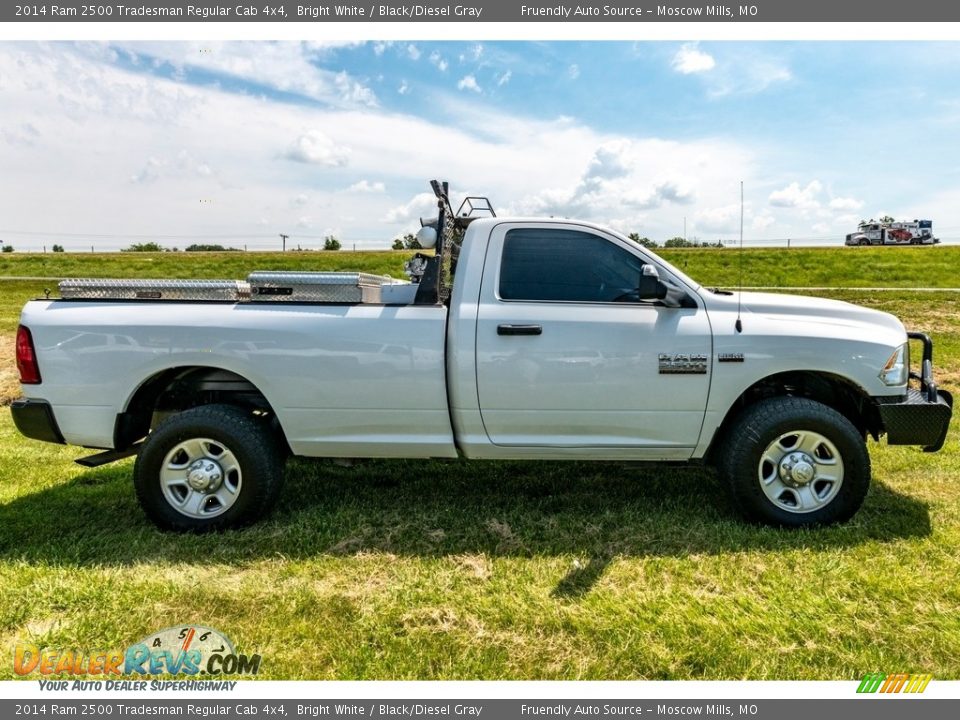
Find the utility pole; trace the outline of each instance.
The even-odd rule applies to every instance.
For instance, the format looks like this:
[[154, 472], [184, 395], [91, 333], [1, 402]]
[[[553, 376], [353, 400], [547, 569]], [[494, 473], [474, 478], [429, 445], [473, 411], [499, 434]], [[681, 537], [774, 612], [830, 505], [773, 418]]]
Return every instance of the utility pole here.
[[282, 247], [284, 252], [285, 252], [286, 246], [286, 240], [288, 239], [289, 235], [281, 233], [280, 232], [280, 236], [282, 239]]

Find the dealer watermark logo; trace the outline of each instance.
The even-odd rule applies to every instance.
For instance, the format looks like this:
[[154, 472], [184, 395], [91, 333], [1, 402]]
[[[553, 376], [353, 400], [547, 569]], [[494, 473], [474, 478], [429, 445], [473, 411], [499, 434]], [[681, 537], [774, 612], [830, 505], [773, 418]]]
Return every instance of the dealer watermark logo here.
[[929, 674], [919, 674], [897, 673], [890, 674], [880, 673], [872, 673], [864, 676], [856, 692], [861, 693], [907, 693], [912, 694], [923, 693], [933, 677]]
[[165, 675], [198, 677], [251, 676], [259, 672], [261, 658], [259, 654], [246, 655], [238, 652], [229, 638], [215, 629], [198, 625], [184, 625], [167, 628], [151, 635], [123, 650], [112, 651], [42, 648], [34, 644], [18, 643], [14, 651], [14, 673], [22, 677], [34, 674], [73, 678], [111, 678], [116, 676], [143, 677]]

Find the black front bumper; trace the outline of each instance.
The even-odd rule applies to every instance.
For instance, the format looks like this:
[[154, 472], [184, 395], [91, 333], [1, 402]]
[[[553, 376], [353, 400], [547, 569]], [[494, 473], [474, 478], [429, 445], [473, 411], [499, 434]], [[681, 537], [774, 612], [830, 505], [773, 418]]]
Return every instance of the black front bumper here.
[[12, 402], [11, 409], [14, 423], [21, 434], [29, 438], [54, 443], [65, 444], [64, 439], [56, 422], [52, 409], [45, 400], [19, 399]]
[[921, 445], [926, 452], [935, 452], [941, 449], [944, 445], [952, 413], [953, 400], [951, 394], [938, 389], [935, 403], [930, 401], [925, 391], [910, 388], [901, 402], [879, 404], [879, 411], [887, 436], [888, 445]]
[[908, 333], [909, 338], [923, 342], [922, 370], [920, 374], [910, 372], [910, 378], [919, 382], [920, 389], [908, 388], [906, 396], [891, 402], [887, 399], [879, 401], [878, 409], [890, 445], [921, 445], [926, 453], [941, 450], [945, 442], [952, 414], [953, 400], [951, 393], [937, 389], [932, 372], [933, 342], [925, 333]]

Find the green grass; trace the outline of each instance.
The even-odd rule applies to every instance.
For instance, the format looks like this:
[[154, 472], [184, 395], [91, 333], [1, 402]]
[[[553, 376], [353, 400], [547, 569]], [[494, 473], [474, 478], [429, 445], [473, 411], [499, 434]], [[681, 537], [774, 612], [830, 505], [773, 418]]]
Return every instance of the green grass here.
[[[3, 412], [0, 421], [0, 644], [9, 659], [15, 641], [90, 649], [122, 648], [163, 627], [194, 621], [223, 630], [243, 652], [263, 654], [263, 678], [408, 679], [615, 679], [855, 679], [870, 671], [931, 672], [938, 679], [960, 679], [960, 461], [955, 420], [946, 449], [935, 455], [870, 442], [875, 479], [863, 510], [844, 526], [792, 533], [741, 524], [711, 471], [694, 468], [646, 468], [620, 463], [499, 463], [368, 461], [347, 469], [326, 461], [291, 461], [280, 506], [268, 520], [246, 530], [200, 537], [159, 533], [143, 518], [130, 483], [131, 460], [89, 471], [70, 462], [85, 451], [24, 440]], [[896, 312], [912, 327], [933, 330], [940, 376], [960, 380], [960, 317], [955, 293], [873, 293], [845, 291], [820, 293]], [[0, 335], [12, 333], [20, 303], [44, 283], [0, 282]], [[725, 284], [721, 250], [685, 253], [705, 283]], [[898, 278], [922, 276], [917, 265], [949, 248], [905, 250]], [[811, 262], [809, 273], [789, 276], [789, 285], [816, 285], [824, 262]], [[9, 660], [0, 664], [0, 679], [13, 676]]]
[[104, 253], [90, 254], [54, 253], [12, 254], [0, 255], [0, 277], [22, 276], [59, 278], [70, 277], [120, 277], [204, 279], [241, 279], [254, 270], [334, 271], [354, 270], [403, 278], [403, 264], [412, 255], [412, 251], [355, 252], [329, 252], [318, 251], [277, 253], [258, 252], [168, 253]]
[[[26, 254], [17, 253], [0, 255], [0, 277], [22, 276], [59, 278], [64, 277], [111, 277], [239, 279], [254, 270], [357, 270], [403, 278], [403, 262], [412, 255], [410, 251], [356, 252], [318, 252], [267, 253], [263, 252], [190, 253]], [[745, 249], [743, 253], [743, 284], [749, 286], [956, 287], [960, 282], [955, 271], [960, 265], [960, 246], [864, 247]], [[738, 284], [740, 256], [735, 248], [662, 250], [659, 254], [704, 285], [734, 286]]]

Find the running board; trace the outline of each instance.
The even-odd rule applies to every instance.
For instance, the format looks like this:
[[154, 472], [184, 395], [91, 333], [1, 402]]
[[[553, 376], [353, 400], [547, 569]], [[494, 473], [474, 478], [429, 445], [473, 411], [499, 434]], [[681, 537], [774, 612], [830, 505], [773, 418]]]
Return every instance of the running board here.
[[87, 457], [76, 459], [75, 463], [85, 467], [94, 468], [138, 454], [140, 448], [143, 443], [138, 443], [130, 447], [122, 450], [110, 450]]

